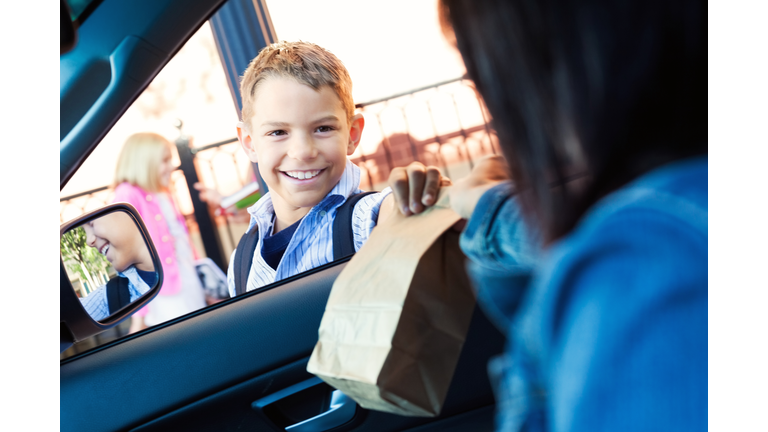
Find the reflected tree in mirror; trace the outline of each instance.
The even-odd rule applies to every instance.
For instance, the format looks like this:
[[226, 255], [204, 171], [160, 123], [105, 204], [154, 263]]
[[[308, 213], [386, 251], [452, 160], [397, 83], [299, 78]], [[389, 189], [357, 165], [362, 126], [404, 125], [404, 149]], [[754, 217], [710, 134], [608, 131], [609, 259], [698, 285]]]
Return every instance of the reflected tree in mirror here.
[[[61, 237], [60, 246], [61, 255], [72, 283], [79, 297], [84, 297], [97, 287], [103, 284], [116, 275], [114, 269], [105, 256], [99, 253], [95, 248], [86, 245], [86, 234], [83, 227], [79, 226], [67, 232]], [[72, 275], [79, 276], [72, 281]]]

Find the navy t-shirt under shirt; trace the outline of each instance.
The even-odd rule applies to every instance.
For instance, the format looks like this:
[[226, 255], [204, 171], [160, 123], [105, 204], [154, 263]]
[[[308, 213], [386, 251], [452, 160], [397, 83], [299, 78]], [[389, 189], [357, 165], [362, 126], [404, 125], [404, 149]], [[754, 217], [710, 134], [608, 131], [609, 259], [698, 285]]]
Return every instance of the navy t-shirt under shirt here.
[[150, 288], [154, 285], [157, 280], [157, 273], [154, 271], [145, 271], [139, 270], [138, 268], [136, 269], [139, 275]]
[[276, 270], [292, 237], [301, 222], [301, 218], [299, 221], [273, 235], [264, 236], [261, 253], [264, 260], [269, 266]]

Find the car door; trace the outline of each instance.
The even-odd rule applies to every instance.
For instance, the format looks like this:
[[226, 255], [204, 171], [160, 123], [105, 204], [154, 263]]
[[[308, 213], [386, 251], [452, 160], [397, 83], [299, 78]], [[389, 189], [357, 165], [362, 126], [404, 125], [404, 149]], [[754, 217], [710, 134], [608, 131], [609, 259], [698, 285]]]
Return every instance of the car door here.
[[[286, 430], [383, 431], [418, 430], [492, 430], [494, 402], [486, 370], [487, 359], [502, 351], [503, 337], [477, 309], [441, 415], [435, 418], [405, 417], [368, 410], [347, 404], [348, 417], [338, 417], [333, 412], [332, 389], [306, 372], [306, 364], [319, 335], [317, 331], [333, 281], [348, 261], [342, 260], [209, 307], [63, 360], [60, 366], [60, 426], [62, 431], [163, 430]], [[130, 1], [106, 0], [95, 4], [80, 28], [78, 46], [61, 60], [61, 94], [60, 188], [64, 185], [117, 120], [182, 45], [225, 2], [221, 1], [149, 0]]]

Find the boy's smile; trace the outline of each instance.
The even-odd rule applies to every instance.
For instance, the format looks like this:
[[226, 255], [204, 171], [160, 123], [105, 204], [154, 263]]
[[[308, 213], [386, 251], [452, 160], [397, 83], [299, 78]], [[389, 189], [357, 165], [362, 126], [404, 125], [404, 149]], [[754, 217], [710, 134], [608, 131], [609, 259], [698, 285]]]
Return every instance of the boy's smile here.
[[109, 246], [110, 246], [108, 242], [106, 242], [99, 248], [98, 243], [96, 246], [101, 254], [106, 256], [111, 263], [114, 259], [114, 257], [111, 257], [107, 254], [109, 250]]
[[324, 170], [312, 170], [310, 171], [291, 171], [282, 173], [292, 178], [299, 180], [310, 180], [316, 177], [318, 174]]
[[300, 219], [325, 197], [341, 178], [347, 163], [347, 156], [354, 153], [364, 124], [362, 116], [355, 116], [348, 122], [341, 101], [333, 89], [328, 86], [321, 87], [318, 91], [291, 78], [281, 77], [269, 77], [257, 87], [254, 102], [254, 114], [250, 121], [250, 130], [238, 129], [238, 135], [245, 150], [251, 160], [258, 163], [260, 174], [269, 187], [278, 222], [277, 231]]

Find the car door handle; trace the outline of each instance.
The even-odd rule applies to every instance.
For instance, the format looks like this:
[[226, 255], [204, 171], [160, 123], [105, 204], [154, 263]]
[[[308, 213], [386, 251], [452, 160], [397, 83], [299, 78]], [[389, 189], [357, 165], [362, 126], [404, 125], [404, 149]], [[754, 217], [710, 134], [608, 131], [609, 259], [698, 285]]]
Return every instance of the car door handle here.
[[353, 418], [356, 410], [356, 402], [338, 390], [334, 390], [332, 393], [331, 403], [328, 411], [296, 424], [286, 427], [284, 430], [294, 432], [320, 432], [328, 430], [348, 422]]
[[[338, 390], [332, 390], [329, 407], [326, 411], [305, 420], [289, 425], [281, 424], [285, 431], [296, 432], [322, 432], [340, 426], [352, 420], [355, 415], [357, 406], [356, 402]], [[270, 405], [279, 403], [290, 396], [309, 390], [318, 385], [326, 385], [320, 378], [314, 377], [267, 396], [252, 403], [252, 408], [269, 418], [265, 412]]]

